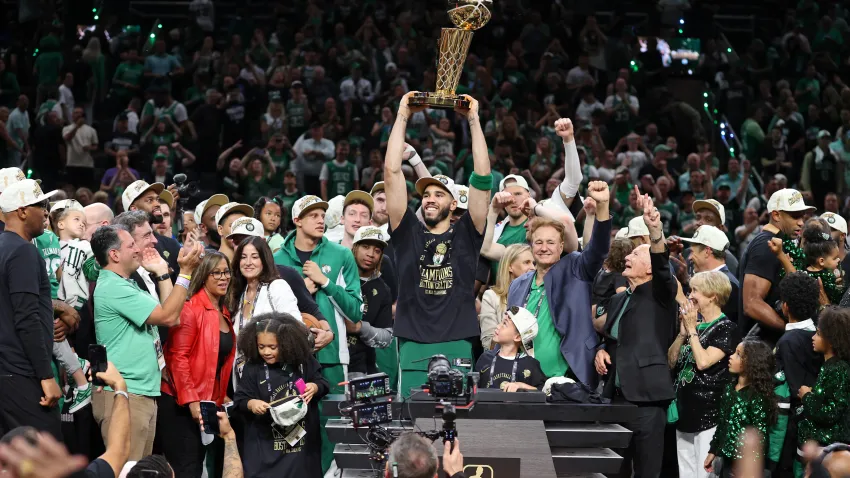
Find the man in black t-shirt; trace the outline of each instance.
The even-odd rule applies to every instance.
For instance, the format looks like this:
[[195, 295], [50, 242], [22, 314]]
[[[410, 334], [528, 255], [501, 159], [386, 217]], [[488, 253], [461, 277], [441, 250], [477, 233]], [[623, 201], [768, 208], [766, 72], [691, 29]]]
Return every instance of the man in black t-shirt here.
[[43, 234], [49, 199], [56, 191], [44, 195], [36, 181], [25, 179], [6, 187], [0, 197], [0, 208], [3, 212], [6, 226], [5, 232], [0, 235], [0, 435], [18, 426], [32, 426], [40, 431], [49, 432], [58, 439], [62, 438], [60, 417], [57, 405], [61, 392], [52, 369], [53, 328], [53, 308], [51, 300], [51, 287], [45, 262], [32, 242], [37, 237]]
[[486, 143], [478, 115], [478, 102], [466, 94], [470, 109], [456, 109], [458, 114], [467, 118], [470, 128], [474, 167], [470, 183], [467, 213], [452, 226], [450, 216], [457, 207], [452, 180], [444, 176], [418, 179], [416, 189], [422, 197], [422, 213], [424, 224], [407, 207], [407, 193], [405, 179], [401, 169], [407, 123], [411, 115], [423, 110], [425, 106], [408, 106], [413, 91], [402, 98], [395, 123], [389, 139], [385, 164], [385, 189], [401, 295], [396, 312], [395, 335], [399, 337], [400, 389], [402, 396], [408, 396], [411, 388], [425, 384], [428, 358], [436, 354], [444, 354], [454, 363], [459, 359], [472, 360], [472, 340], [480, 334], [473, 290], [476, 266], [482, 244], [492, 181]]
[[363, 319], [356, 324], [346, 320], [350, 359], [348, 371], [369, 374], [384, 372], [390, 377], [391, 383], [397, 383], [398, 370], [397, 345], [393, 338], [393, 316], [392, 311], [393, 301], [390, 290], [383, 278], [380, 267], [389, 236], [378, 227], [369, 225], [359, 228], [354, 237], [352, 251], [360, 276], [363, 305]]
[[739, 268], [741, 288], [738, 317], [742, 335], [750, 334], [759, 337], [774, 346], [785, 329], [785, 321], [778, 314], [775, 308], [779, 299], [778, 286], [782, 267], [776, 255], [769, 249], [768, 242], [775, 237], [794, 240], [798, 237], [803, 227], [805, 213], [815, 208], [806, 205], [800, 192], [793, 189], [781, 189], [773, 194], [768, 201], [769, 224], [751, 241], [743, 255]]

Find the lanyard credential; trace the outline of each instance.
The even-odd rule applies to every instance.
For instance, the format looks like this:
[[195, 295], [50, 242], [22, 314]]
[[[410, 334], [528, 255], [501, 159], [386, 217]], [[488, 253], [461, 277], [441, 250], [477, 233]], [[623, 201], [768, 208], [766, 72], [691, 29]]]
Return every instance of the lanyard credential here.
[[[499, 355], [496, 353], [493, 358], [491, 363], [490, 370], [490, 375], [487, 388], [491, 388], [493, 384], [494, 380], [494, 376], [497, 359]], [[510, 383], [514, 383], [516, 378], [516, 373], [518, 365], [518, 360], [522, 354], [518, 351], [513, 363]]]

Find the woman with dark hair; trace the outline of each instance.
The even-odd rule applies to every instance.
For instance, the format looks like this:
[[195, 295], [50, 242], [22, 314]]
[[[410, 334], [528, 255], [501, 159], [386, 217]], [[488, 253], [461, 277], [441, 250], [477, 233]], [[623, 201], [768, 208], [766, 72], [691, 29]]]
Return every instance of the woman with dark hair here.
[[709, 454], [704, 461], [705, 472], [714, 473], [723, 478], [732, 476], [732, 461], [742, 458], [744, 430], [749, 427], [757, 430], [760, 434], [762, 447], [766, 450], [768, 428], [776, 423], [778, 415], [778, 404], [774, 389], [775, 358], [771, 348], [763, 341], [747, 338], [737, 346], [735, 353], [729, 357], [729, 372], [737, 377], [736, 381], [727, 385], [721, 399], [716, 430], [710, 444]]
[[[820, 315], [817, 326], [817, 330], [812, 340], [814, 351], [823, 355], [824, 362], [818, 374], [817, 381], [813, 388], [804, 385], [799, 388], [798, 394], [802, 401], [804, 420], [799, 424], [798, 443], [800, 450], [808, 440], [816, 440], [822, 447], [838, 442], [845, 443], [850, 442], [850, 420], [847, 415], [850, 410], [850, 346], [850, 310], [831, 306], [826, 308]], [[795, 468], [803, 469], [799, 463], [795, 463]]]
[[246, 418], [244, 437], [244, 476], [259, 478], [303, 478], [317, 478], [322, 477], [320, 421], [318, 403], [329, 391], [328, 382], [321, 376], [321, 366], [312, 354], [312, 349], [307, 339], [308, 330], [300, 321], [285, 313], [258, 315], [246, 325], [239, 337], [239, 351], [247, 359], [235, 398], [236, 409]]
[[254, 205], [254, 217], [263, 224], [264, 232], [264, 236], [273, 254], [279, 250], [284, 240], [281, 234], [282, 228], [282, 220], [283, 210], [281, 200], [275, 196], [275, 198], [261, 197]]
[[634, 247], [632, 242], [627, 238], [617, 238], [612, 241], [609, 250], [608, 255], [604, 262], [602, 267], [595, 276], [591, 290], [592, 296], [591, 304], [594, 326], [599, 332], [603, 328], [607, 317], [607, 308], [611, 297], [627, 288], [628, 284], [626, 279], [622, 277], [622, 273], [625, 269], [625, 259], [632, 251]]
[[[227, 396], [235, 352], [235, 336], [229, 310], [223, 305], [232, 274], [226, 256], [219, 252], [208, 252], [200, 265], [193, 274], [188, 293], [189, 299], [181, 313], [179, 325], [169, 329], [169, 339], [165, 344], [166, 365], [168, 373], [163, 374], [158, 413], [160, 417], [159, 421], [166, 430], [162, 435], [164, 452], [174, 470], [175, 478], [194, 478], [202, 475], [205, 450], [199, 427], [201, 401], [213, 401], [219, 406], [231, 400]], [[216, 446], [218, 457], [215, 462], [220, 465], [223, 448]]]
[[[269, 247], [264, 238], [252, 236], [243, 240], [236, 250], [233, 259], [233, 276], [226, 302], [227, 306], [233, 313], [234, 332], [238, 335], [243, 326], [255, 316], [270, 313], [285, 313], [297, 318], [301, 317], [297, 299], [287, 282], [281, 279]], [[234, 369], [234, 385], [238, 384], [245, 361], [240, 352], [237, 351]]]

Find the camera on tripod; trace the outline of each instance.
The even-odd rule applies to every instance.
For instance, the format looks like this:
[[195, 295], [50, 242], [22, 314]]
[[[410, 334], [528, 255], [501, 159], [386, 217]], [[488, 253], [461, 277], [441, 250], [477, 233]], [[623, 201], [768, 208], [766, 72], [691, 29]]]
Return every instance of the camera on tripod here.
[[[429, 396], [436, 398], [465, 398], [468, 400], [474, 395], [477, 385], [478, 374], [473, 372], [465, 373], [452, 367], [452, 364], [446, 356], [440, 354], [432, 356], [429, 360], [427, 375], [427, 385]], [[457, 359], [455, 366], [471, 367], [471, 363], [467, 364], [463, 359]]]
[[197, 181], [186, 182], [188, 178], [186, 174], [181, 173], [176, 175], [172, 178], [177, 187], [177, 191], [181, 200], [185, 200], [188, 201], [188, 199], [195, 196], [200, 192], [200, 188]]
[[388, 375], [384, 373], [378, 373], [349, 379], [345, 391], [347, 406], [340, 408], [341, 415], [351, 418], [354, 428], [363, 427], [369, 427], [380, 424], [391, 422], [393, 418], [392, 403], [391, 397], [393, 393]]

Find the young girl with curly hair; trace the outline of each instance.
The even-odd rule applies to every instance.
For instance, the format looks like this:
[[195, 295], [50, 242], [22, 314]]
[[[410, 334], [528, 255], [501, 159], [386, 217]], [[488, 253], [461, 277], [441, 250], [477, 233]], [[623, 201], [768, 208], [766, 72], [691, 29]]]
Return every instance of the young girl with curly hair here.
[[[821, 312], [816, 333], [812, 338], [813, 350], [823, 355], [824, 363], [820, 370], [814, 387], [800, 386], [799, 395], [802, 402], [804, 418], [799, 426], [798, 443], [800, 449], [807, 441], [814, 440], [821, 446], [826, 446], [836, 442], [850, 443], [850, 370], [850, 310], [831, 306]], [[799, 463], [795, 463], [795, 472], [803, 470]]]
[[[243, 464], [245, 476], [260, 478], [302, 477], [317, 478], [322, 476], [320, 422], [318, 403], [329, 391], [328, 382], [322, 377], [320, 364], [313, 356], [307, 337], [310, 332], [302, 323], [286, 313], [257, 315], [238, 335], [238, 348], [247, 360], [234, 397], [235, 406], [246, 417]], [[308, 408], [306, 415], [292, 425], [280, 425], [273, 416], [275, 407], [297, 399], [301, 399]]]
[[737, 381], [727, 385], [721, 398], [718, 423], [704, 465], [706, 471], [724, 477], [732, 476], [732, 461], [741, 458], [744, 437], [743, 433], [746, 428], [754, 428], [761, 434], [763, 448], [765, 447], [768, 428], [776, 422], [778, 413], [777, 399], [774, 392], [773, 374], [775, 369], [775, 360], [771, 348], [760, 340], [746, 339], [737, 346], [734, 354], [729, 357], [729, 372], [737, 377]]

